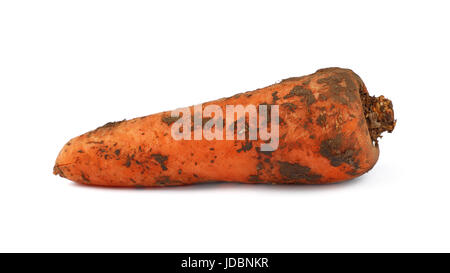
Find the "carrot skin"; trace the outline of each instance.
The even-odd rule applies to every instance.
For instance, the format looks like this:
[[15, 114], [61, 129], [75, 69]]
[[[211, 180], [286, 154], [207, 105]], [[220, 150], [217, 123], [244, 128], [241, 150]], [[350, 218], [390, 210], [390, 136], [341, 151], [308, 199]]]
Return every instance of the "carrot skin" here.
[[126, 121], [111, 123], [84, 134], [69, 141], [58, 154], [53, 173], [79, 183], [104, 186], [175, 186], [217, 181], [249, 183], [303, 184], [323, 184], [344, 181], [357, 177], [369, 171], [375, 164], [379, 156], [377, 138], [384, 129], [380, 124], [388, 124], [391, 132], [396, 123], [393, 118], [392, 103], [383, 97], [382, 105], [389, 104], [389, 107], [377, 107], [378, 111], [389, 111], [380, 122], [381, 113], [374, 110], [374, 106], [368, 103], [371, 99], [364, 84], [358, 75], [349, 69], [327, 68], [310, 75], [288, 79], [267, 87], [206, 103], [202, 106], [219, 105], [225, 113], [225, 105], [259, 105], [266, 104], [279, 105], [279, 148], [272, 152], [264, 152], [257, 148], [264, 142], [260, 140], [173, 140], [171, 133], [171, 126], [176, 119], [170, 118], [170, 111], [155, 114]]

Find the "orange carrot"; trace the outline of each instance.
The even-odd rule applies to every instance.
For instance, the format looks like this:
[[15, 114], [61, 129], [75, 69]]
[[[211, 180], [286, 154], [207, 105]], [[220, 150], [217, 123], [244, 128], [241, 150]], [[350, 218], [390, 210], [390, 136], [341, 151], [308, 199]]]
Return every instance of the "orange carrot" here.
[[[370, 97], [361, 78], [349, 69], [327, 68], [307, 76], [291, 78], [261, 89], [206, 103], [201, 106], [186, 108], [184, 114], [177, 117], [168, 112], [164, 112], [126, 121], [108, 123], [101, 127], [70, 140], [59, 153], [54, 168], [54, 173], [73, 181], [85, 184], [108, 186], [164, 186], [185, 185], [213, 181], [290, 184], [295, 183], [320, 184], [344, 181], [364, 174], [374, 166], [379, 156], [378, 139], [384, 131], [392, 132], [395, 126], [394, 114], [391, 101], [383, 97]], [[195, 109], [205, 110], [209, 106], [214, 106], [225, 114], [227, 105], [254, 105], [261, 112], [260, 105], [269, 105], [266, 121], [268, 130], [278, 127], [278, 135], [269, 139], [249, 139], [249, 125], [255, 124], [248, 113], [243, 122], [244, 126], [235, 128], [239, 116], [232, 115], [233, 120], [225, 119], [225, 115], [204, 115], [200, 117], [201, 124], [192, 124], [196, 114]], [[235, 139], [198, 139], [207, 124], [218, 126], [217, 120], [223, 123], [224, 131], [230, 129]], [[191, 139], [177, 140], [173, 132]], [[257, 123], [257, 132], [262, 133], [261, 123]], [[273, 150], [262, 149], [269, 142]], [[244, 139], [237, 139], [245, 129]], [[276, 109], [278, 105], [278, 116], [272, 115]]]

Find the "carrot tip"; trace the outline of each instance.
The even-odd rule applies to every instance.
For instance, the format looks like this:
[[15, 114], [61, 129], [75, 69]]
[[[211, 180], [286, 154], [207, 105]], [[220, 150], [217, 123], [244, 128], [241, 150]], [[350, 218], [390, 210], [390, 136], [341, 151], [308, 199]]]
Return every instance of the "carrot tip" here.
[[65, 176], [63, 172], [56, 163], [53, 169], [53, 173], [54, 175], [58, 175], [64, 178], [65, 178]]

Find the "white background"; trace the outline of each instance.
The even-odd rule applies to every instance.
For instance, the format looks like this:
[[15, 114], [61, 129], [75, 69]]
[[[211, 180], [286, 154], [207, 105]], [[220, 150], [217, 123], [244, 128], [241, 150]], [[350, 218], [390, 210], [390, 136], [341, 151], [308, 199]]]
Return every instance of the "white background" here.
[[[448, 5], [446, 1], [312, 1], [308, 2], [222, 1], [95, 1], [0, 1], [0, 108], [1, 114], [0, 155], [0, 251], [46, 251], [205, 252], [383, 252], [450, 251], [450, 194], [448, 125], [450, 43]], [[82, 186], [52, 175], [53, 163], [60, 149], [71, 138], [110, 121], [121, 120], [195, 104], [266, 86], [287, 77], [305, 75], [330, 65], [351, 68], [363, 78], [371, 94], [384, 94], [394, 102], [398, 124], [393, 134], [386, 135], [381, 141], [381, 156], [375, 168], [363, 177], [345, 183], [322, 186], [278, 186], [226, 184], [156, 189], [111, 189]]]

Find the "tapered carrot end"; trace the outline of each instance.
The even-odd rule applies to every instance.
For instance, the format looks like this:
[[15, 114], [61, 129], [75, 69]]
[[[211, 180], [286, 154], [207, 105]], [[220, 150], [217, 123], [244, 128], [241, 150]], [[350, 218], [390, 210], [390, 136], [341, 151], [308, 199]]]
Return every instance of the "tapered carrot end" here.
[[53, 173], [54, 175], [58, 175], [64, 178], [65, 177], [64, 174], [60, 168], [59, 168], [58, 164], [55, 164], [53, 168]]
[[65, 176], [62, 166], [65, 165], [61, 162], [63, 162], [62, 158], [64, 157], [63, 154], [63, 149], [59, 154], [55, 162], [55, 164], [53, 168], [53, 173], [54, 175], [58, 175], [64, 178], [66, 178], [66, 174]]
[[72, 163], [73, 159], [72, 158], [73, 150], [76, 149], [72, 144], [72, 140], [67, 143], [64, 146], [59, 153], [55, 161], [55, 164], [53, 168], [53, 174], [61, 176], [61, 177], [70, 179], [70, 178], [67, 172], [70, 169], [66, 168], [73, 164]]

